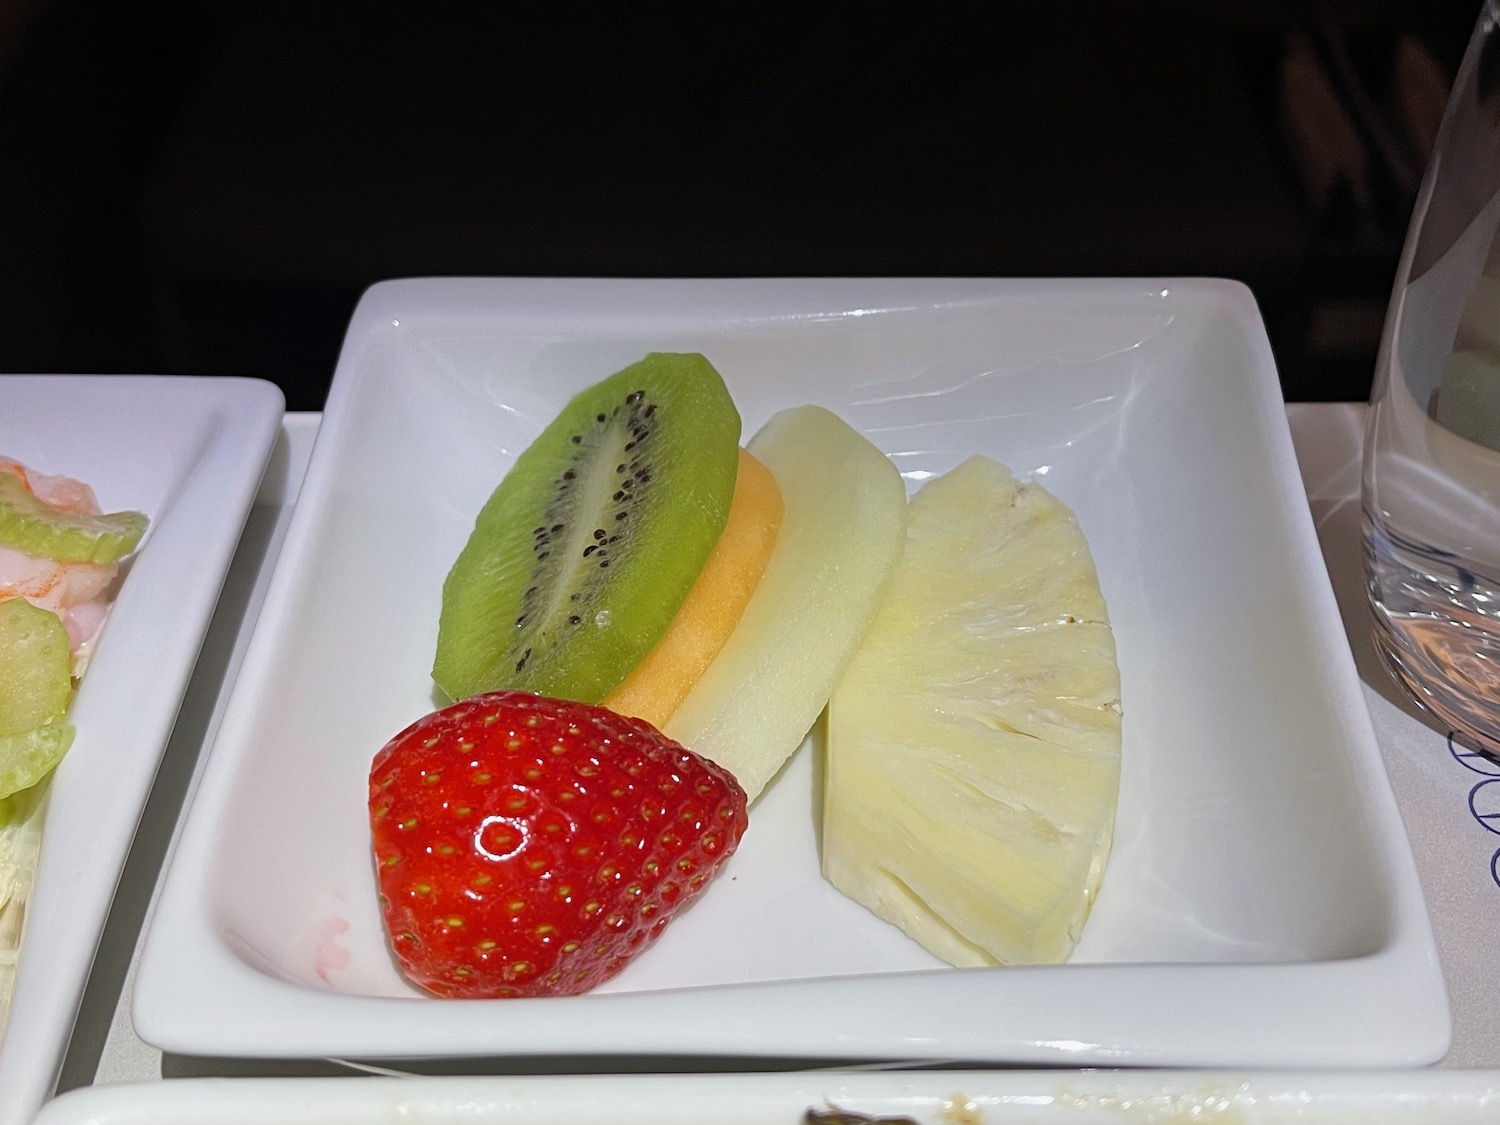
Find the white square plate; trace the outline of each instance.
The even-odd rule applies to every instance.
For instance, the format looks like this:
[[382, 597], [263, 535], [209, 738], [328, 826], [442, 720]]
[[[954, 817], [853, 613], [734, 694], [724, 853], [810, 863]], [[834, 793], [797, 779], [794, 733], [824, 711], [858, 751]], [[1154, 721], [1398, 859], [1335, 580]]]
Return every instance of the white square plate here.
[[[1447, 1003], [1424, 905], [1307, 511], [1266, 336], [1249, 291], [1230, 282], [911, 280], [689, 281], [431, 280], [383, 283], [366, 294], [351, 324], [306, 480], [257, 627], [165, 881], [135, 988], [134, 1018], [142, 1038], [176, 1052], [273, 1056], [717, 1054], [1213, 1066], [1419, 1064], [1441, 1057], [1450, 1037]], [[1075, 509], [1093, 547], [1117, 634], [1126, 714], [1123, 775], [1114, 855], [1075, 961], [1056, 967], [953, 971], [834, 891], [819, 875], [812, 793], [816, 748], [806, 746], [752, 810], [749, 832], [712, 889], [604, 990], [580, 998], [459, 1002], [420, 998], [395, 971], [377, 912], [365, 809], [368, 762], [385, 740], [435, 704], [429, 672], [442, 582], [483, 501], [515, 457], [573, 393], [652, 350], [702, 350], [725, 376], [751, 434], [778, 408], [809, 401], [831, 407], [884, 448], [912, 484], [981, 451], [1042, 480]]]
[[779, 1074], [365, 1079], [197, 1079], [95, 1088], [73, 1092], [47, 1106], [34, 1125], [201, 1125], [364, 1125], [376, 1121], [413, 1121], [442, 1125], [800, 1125], [808, 1109], [911, 1119], [921, 1125], [951, 1125], [955, 1122], [1023, 1122], [1036, 1125], [1182, 1125], [1190, 1121], [1246, 1125], [1490, 1125], [1500, 1104], [1500, 1074], [1492, 1071], [1243, 1073], [1140, 1071], [973, 1071], [903, 1073], [813, 1072]]
[[27, 907], [14, 999], [0, 1055], [0, 1122], [25, 1121], [52, 1088], [127, 854], [280, 421], [284, 400], [272, 383], [234, 378], [0, 376], [0, 451], [42, 472], [71, 476], [91, 484], [105, 510], [143, 510], [152, 520], [138, 551], [124, 567], [117, 598], [71, 709], [76, 739], [52, 778], [34, 895]]

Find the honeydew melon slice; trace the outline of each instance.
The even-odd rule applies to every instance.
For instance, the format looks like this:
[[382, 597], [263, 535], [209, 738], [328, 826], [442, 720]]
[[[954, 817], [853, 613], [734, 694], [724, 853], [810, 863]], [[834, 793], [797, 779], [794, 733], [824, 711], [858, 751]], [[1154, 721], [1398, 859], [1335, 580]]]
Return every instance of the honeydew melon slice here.
[[1037, 484], [1018, 484], [1003, 466], [977, 457], [925, 485], [910, 503], [905, 551], [886, 598], [828, 707], [822, 869], [833, 885], [955, 966], [1059, 962], [1069, 957], [1091, 908], [1112, 839], [1121, 749], [1120, 685], [1113, 636], [1089, 548], [1071, 511]]
[[641, 718], [660, 729], [709, 666], [735, 628], [769, 561], [783, 514], [783, 503], [774, 476], [747, 451], [742, 449], [727, 523], [704, 567], [661, 641], [601, 704], [615, 712]]
[[785, 510], [770, 559], [732, 635], [662, 729], [670, 737], [730, 771], [752, 801], [798, 747], [821, 712], [871, 620], [902, 549], [906, 512], [904, 485], [895, 467], [875, 446], [830, 411], [806, 405], [776, 414], [749, 443], [749, 451], [770, 471], [780, 490]]

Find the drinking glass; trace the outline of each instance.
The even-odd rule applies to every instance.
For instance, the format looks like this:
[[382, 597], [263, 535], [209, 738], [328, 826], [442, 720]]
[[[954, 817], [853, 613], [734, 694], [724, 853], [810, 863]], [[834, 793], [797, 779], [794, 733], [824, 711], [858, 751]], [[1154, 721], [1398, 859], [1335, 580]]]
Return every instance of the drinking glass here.
[[1489, 0], [1482, 10], [1450, 95], [1439, 135], [1416, 202], [1390, 302], [1373, 386], [1365, 446], [1362, 502], [1365, 574], [1374, 615], [1376, 648], [1395, 679], [1467, 744], [1500, 761], [1500, 238], [1500, 0]]

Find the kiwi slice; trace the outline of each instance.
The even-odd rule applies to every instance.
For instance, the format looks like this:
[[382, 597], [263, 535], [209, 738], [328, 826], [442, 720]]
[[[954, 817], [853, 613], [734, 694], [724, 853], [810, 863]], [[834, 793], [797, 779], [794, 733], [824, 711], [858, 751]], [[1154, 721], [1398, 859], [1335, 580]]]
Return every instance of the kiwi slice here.
[[146, 529], [147, 517], [141, 513], [132, 511], [101, 515], [86, 515], [63, 511], [50, 506], [30, 492], [20, 477], [10, 473], [0, 473], [0, 545], [34, 556], [70, 563], [110, 564], [117, 561], [135, 549]]
[[61, 620], [51, 611], [35, 606], [21, 597], [0, 601], [0, 735], [15, 733], [41, 726], [65, 716], [72, 691], [69, 636]]
[[688, 594], [726, 523], [737, 473], [740, 418], [720, 375], [702, 355], [654, 353], [579, 394], [522, 454], [479, 513], [473, 533], [445, 582], [433, 679], [452, 700], [508, 688], [593, 703], [603, 699], [657, 644]]

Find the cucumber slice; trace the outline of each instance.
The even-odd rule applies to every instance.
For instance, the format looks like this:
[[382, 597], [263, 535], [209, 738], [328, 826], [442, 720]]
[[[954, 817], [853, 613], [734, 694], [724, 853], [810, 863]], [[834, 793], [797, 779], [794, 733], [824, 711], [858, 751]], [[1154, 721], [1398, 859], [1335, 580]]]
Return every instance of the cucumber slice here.
[[72, 689], [69, 638], [65, 627], [53, 612], [34, 606], [22, 597], [0, 601], [0, 735], [17, 733], [40, 727], [66, 715]]
[[20, 732], [0, 734], [0, 798], [6, 797], [32, 786], [43, 779], [58, 763], [71, 745], [75, 729], [68, 719], [60, 719], [43, 726]]
[[86, 515], [62, 511], [45, 503], [28, 490], [22, 480], [13, 474], [0, 474], [0, 545], [35, 556], [67, 563], [109, 564], [118, 561], [135, 549], [147, 527], [147, 517], [139, 512], [129, 511], [100, 515]]

